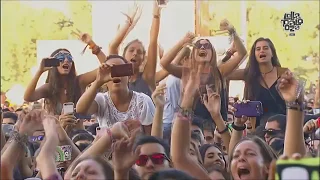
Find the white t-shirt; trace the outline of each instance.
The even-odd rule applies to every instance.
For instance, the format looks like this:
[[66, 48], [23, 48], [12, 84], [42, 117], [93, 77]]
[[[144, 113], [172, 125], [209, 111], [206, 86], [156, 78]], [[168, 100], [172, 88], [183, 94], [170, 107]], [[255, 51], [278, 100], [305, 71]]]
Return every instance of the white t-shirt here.
[[95, 100], [98, 105], [98, 112], [95, 114], [99, 123], [99, 127], [110, 127], [117, 122], [129, 120], [139, 120], [142, 125], [151, 125], [153, 120], [155, 111], [155, 107], [150, 97], [142, 93], [134, 92], [133, 90], [133, 95], [129, 105], [129, 109], [125, 112], [121, 112], [117, 109], [113, 103], [111, 98], [109, 92], [103, 93], [98, 93], [95, 98]]

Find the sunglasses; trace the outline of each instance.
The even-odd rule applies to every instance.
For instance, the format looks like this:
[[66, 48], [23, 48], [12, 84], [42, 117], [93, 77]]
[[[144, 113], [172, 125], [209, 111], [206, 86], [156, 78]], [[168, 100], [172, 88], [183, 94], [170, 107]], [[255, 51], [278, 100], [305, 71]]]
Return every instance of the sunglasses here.
[[54, 57], [60, 61], [61, 62], [63, 62], [66, 58], [69, 62], [73, 62], [73, 58], [71, 54], [67, 53], [63, 53], [59, 52], [59, 53], [54, 56]]
[[281, 130], [267, 129], [266, 129], [262, 131], [264, 132], [264, 133], [269, 135], [270, 136], [274, 136], [279, 134], [283, 132]]
[[205, 49], [211, 49], [212, 48], [211, 44], [207, 42], [208, 43], [201, 44], [200, 41], [198, 41], [195, 43], [195, 47], [198, 49], [204, 48]]
[[42, 141], [43, 140], [45, 136], [43, 135], [39, 135], [41, 136], [30, 136], [29, 138], [29, 142], [33, 142]]
[[140, 155], [137, 161], [136, 160], [136, 165], [139, 166], [145, 166], [150, 158], [150, 160], [151, 160], [153, 164], [158, 165], [162, 165], [164, 162], [164, 160], [168, 160], [169, 162], [169, 158], [164, 154], [160, 153], [155, 153], [157, 154], [147, 155]]

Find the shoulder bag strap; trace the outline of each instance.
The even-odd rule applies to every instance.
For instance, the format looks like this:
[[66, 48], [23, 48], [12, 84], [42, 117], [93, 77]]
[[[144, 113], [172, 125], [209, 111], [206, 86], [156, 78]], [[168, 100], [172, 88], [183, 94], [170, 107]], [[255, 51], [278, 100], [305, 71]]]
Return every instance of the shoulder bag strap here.
[[[264, 83], [265, 86], [268, 91], [274, 102], [282, 112], [286, 112], [285, 111], [277, 102], [276, 99], [270, 90], [265, 80], [263, 79], [265, 78], [261, 78], [263, 83]], [[281, 70], [278, 68], [277, 69], [277, 74], [278, 78], [287, 70], [283, 71], [282, 69], [286, 69], [285, 68], [281, 68]]]

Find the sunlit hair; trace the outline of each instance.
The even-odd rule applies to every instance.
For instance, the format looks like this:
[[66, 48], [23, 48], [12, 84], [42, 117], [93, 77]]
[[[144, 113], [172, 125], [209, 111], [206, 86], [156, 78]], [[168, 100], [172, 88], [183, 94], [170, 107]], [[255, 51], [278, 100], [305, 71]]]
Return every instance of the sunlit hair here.
[[[58, 113], [57, 106], [58, 102], [60, 102], [60, 94], [62, 90], [63, 92], [64, 86], [62, 79], [62, 75], [59, 72], [57, 68], [58, 67], [53, 67], [53, 68], [49, 70], [46, 81], [49, 85], [50, 90], [48, 95], [45, 99], [45, 108], [50, 112]], [[80, 93], [80, 89], [79, 85], [77, 81], [77, 76], [75, 68], [75, 64], [73, 61], [69, 74], [67, 75], [66, 82], [67, 87], [66, 90], [67, 99], [66, 102], [76, 102], [78, 98], [76, 96]], [[61, 51], [66, 51], [70, 53], [71, 54], [69, 50], [61, 48], [56, 50], [49, 57], [53, 57]]]
[[[208, 80], [206, 84], [209, 85], [213, 84], [214, 85], [214, 89], [213, 90], [220, 93], [221, 91], [221, 83], [222, 83], [220, 79], [221, 73], [220, 75], [219, 70], [217, 66], [217, 57], [216, 53], [214, 49], [214, 47], [211, 43], [210, 40], [206, 39], [200, 39], [196, 41], [196, 43], [200, 42], [202, 40], [206, 40], [211, 46], [212, 57], [210, 61], [210, 65], [212, 69], [211, 70]], [[195, 61], [196, 53], [196, 48], [193, 48], [191, 54], [191, 61]]]
[[127, 51], [130, 46], [131, 45], [136, 42], [140, 43], [142, 45], [143, 51], [143, 58], [144, 58], [146, 53], [145, 48], [142, 42], [143, 41], [141, 41], [137, 39], [134, 40], [128, 43], [125, 47], [123, 51], [123, 56], [124, 58]]
[[278, 155], [273, 150], [265, 141], [260, 138], [256, 136], [252, 136], [250, 137], [246, 137], [241, 140], [236, 144], [232, 150], [230, 155], [229, 158], [229, 172], [231, 172], [231, 163], [233, 159], [234, 152], [237, 146], [243, 142], [248, 141], [254, 142], [260, 149], [260, 152], [263, 158], [264, 164], [268, 165], [269, 166], [272, 161], [278, 159]]
[[264, 41], [268, 42], [268, 44], [271, 50], [272, 54], [271, 62], [274, 67], [281, 67], [276, 51], [275, 47], [271, 40], [268, 38], [266, 38], [261, 37], [256, 40], [251, 48], [249, 58], [249, 60], [245, 69], [245, 81], [246, 83], [244, 91], [244, 95], [245, 99], [251, 100], [255, 100], [256, 95], [259, 93], [259, 88], [255, 88], [257, 84], [261, 83], [260, 82], [261, 73], [260, 71], [258, 62], [255, 55], [256, 44], [259, 42]]

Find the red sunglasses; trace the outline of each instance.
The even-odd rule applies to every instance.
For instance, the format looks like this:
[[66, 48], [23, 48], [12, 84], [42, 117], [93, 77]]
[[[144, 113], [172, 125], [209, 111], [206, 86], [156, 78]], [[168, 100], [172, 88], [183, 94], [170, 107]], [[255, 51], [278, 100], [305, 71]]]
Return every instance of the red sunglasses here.
[[165, 154], [159, 153], [155, 153], [157, 154], [147, 155], [140, 155], [138, 159], [137, 161], [136, 159], [136, 165], [139, 166], [145, 166], [150, 158], [150, 160], [151, 160], [153, 164], [158, 165], [160, 165], [164, 163], [164, 160], [169, 160], [169, 159]]

